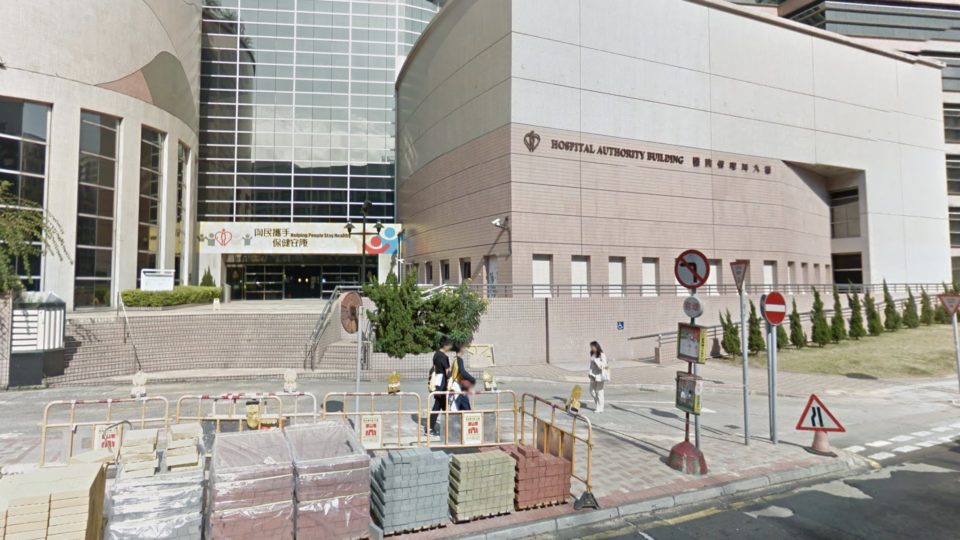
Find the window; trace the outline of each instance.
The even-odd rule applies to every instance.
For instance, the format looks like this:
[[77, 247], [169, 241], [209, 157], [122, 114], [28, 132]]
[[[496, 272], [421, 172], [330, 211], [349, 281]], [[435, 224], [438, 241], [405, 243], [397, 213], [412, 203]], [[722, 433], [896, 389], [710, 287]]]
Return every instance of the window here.
[[472, 270], [471, 263], [470, 259], [460, 259], [460, 277], [461, 283], [468, 281], [472, 279]]
[[814, 284], [818, 285], [822, 283], [821, 279], [820, 268], [820, 264], [818, 263], [813, 264], [814, 270]]
[[140, 274], [142, 269], [158, 269], [159, 235], [160, 188], [163, 171], [163, 161], [164, 133], [143, 126], [141, 133], [140, 158], [140, 182], [139, 211], [137, 235], [137, 260], [136, 277], [138, 289], [140, 285]]
[[763, 283], [765, 290], [770, 291], [776, 287], [777, 283], [777, 263], [774, 261], [764, 261], [763, 266]]
[[584, 298], [589, 297], [589, 257], [575, 256], [571, 260], [571, 292], [573, 297], [578, 298]]
[[448, 260], [440, 261], [441, 275], [441, 284], [448, 284], [450, 281], [450, 264]]
[[847, 254], [832, 254], [833, 276], [834, 283], [841, 284], [863, 284], [862, 262], [860, 253], [851, 253]]
[[802, 284], [801, 291], [805, 294], [806, 285], [810, 285], [810, 279], [809, 272], [808, 263], [801, 263]]
[[704, 292], [709, 295], [718, 295], [720, 291], [722, 273], [722, 261], [718, 260], [709, 260], [710, 268], [710, 273], [704, 287]]
[[641, 273], [642, 287], [642, 296], [658, 296], [658, 285], [659, 279], [658, 272], [659, 260], [656, 258], [644, 258], [642, 261]]
[[787, 285], [788, 292], [792, 292], [791, 287], [796, 284], [796, 266], [794, 261], [787, 262], [788, 268], [786, 279], [787, 279], [786, 285]]
[[484, 262], [484, 271], [485, 279], [488, 289], [486, 294], [490, 297], [497, 297], [498, 269], [498, 261], [495, 255], [485, 257]]
[[425, 283], [430, 284], [434, 284], [434, 277], [433, 266], [431, 262], [427, 262], [424, 264], [425, 270]]
[[960, 282], [960, 257], [952, 257], [952, 274], [954, 283]]
[[860, 236], [860, 218], [858, 189], [852, 189], [830, 193], [831, 217], [831, 238], [854, 238]]
[[190, 149], [181, 142], [178, 144], [177, 167], [177, 188], [176, 221], [175, 276], [175, 284], [181, 283], [181, 269], [183, 250], [183, 245], [188, 245], [186, 237], [186, 231], [184, 222], [185, 173], [190, 161]]
[[948, 192], [949, 195], [960, 195], [960, 155], [947, 155], [946, 168]]
[[[44, 205], [46, 175], [47, 133], [49, 106], [0, 97], [0, 185], [4, 185], [5, 199], [17, 210], [27, 212], [41, 212]], [[41, 290], [41, 256], [37, 256], [12, 261], [26, 290]], [[40, 241], [33, 243], [40, 250]]]
[[78, 198], [74, 300], [74, 307], [110, 306], [112, 301], [111, 293], [114, 229], [114, 191], [116, 180], [116, 163], [119, 120], [113, 117], [81, 110]]
[[537, 298], [548, 298], [552, 296], [552, 257], [548, 255], [534, 255], [532, 261], [532, 274], [533, 296]]
[[960, 247], [960, 207], [949, 207], [950, 238], [951, 243], [951, 247]]
[[960, 143], [960, 105], [954, 105], [946, 104], [944, 107], [944, 118], [945, 140], [946, 143]]
[[609, 297], [624, 297], [624, 290], [623, 286], [625, 281], [625, 258], [619, 257], [610, 257], [608, 264], [608, 275]]

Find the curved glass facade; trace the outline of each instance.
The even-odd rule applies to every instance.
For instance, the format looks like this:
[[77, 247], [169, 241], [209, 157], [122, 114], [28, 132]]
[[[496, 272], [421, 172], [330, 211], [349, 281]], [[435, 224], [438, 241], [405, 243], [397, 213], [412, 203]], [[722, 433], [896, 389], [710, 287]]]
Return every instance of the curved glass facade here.
[[202, 66], [200, 168], [197, 216], [198, 221], [295, 221], [342, 222], [360, 219], [363, 201], [371, 201], [370, 220], [395, 220], [394, 152], [395, 148], [394, 79], [408, 51], [439, 8], [440, 0], [204, 0]]

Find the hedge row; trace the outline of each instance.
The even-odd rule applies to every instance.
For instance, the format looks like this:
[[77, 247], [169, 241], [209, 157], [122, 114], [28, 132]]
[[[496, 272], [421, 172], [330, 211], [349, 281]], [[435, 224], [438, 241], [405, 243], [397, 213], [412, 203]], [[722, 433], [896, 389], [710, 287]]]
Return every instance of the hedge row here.
[[193, 286], [179, 286], [170, 291], [145, 291], [134, 289], [122, 291], [121, 296], [125, 305], [129, 307], [159, 307], [203, 303], [209, 303], [221, 297], [221, 287]]

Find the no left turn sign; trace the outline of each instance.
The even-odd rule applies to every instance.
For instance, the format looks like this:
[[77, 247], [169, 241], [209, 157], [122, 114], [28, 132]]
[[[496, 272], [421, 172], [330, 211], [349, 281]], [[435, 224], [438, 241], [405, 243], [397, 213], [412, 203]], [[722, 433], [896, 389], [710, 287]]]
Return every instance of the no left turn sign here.
[[675, 262], [675, 276], [678, 282], [683, 286], [689, 289], [696, 289], [706, 284], [710, 274], [710, 267], [709, 262], [706, 257], [702, 252], [690, 249], [685, 251], [678, 256]]

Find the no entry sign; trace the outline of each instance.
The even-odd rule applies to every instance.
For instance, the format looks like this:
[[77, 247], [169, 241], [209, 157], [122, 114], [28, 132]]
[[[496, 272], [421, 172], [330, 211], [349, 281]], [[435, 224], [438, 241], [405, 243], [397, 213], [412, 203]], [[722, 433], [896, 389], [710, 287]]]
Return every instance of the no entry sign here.
[[675, 275], [677, 282], [689, 289], [696, 289], [706, 284], [710, 274], [710, 266], [706, 256], [701, 252], [693, 249], [682, 252], [675, 262]]
[[775, 291], [761, 297], [761, 314], [769, 324], [776, 326], [780, 325], [784, 321], [786, 314], [786, 302], [782, 294]]

